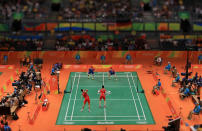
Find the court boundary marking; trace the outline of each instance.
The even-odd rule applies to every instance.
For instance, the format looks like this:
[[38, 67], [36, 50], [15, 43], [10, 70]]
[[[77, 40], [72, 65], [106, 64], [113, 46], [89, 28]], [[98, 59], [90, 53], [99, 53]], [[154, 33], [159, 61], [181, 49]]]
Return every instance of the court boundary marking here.
[[[106, 114], [106, 110], [104, 106], [104, 119], [107, 120]], [[103, 86], [104, 84], [104, 71], [103, 73]]]
[[[68, 103], [68, 105], [66, 109], [65, 117], [67, 116], [69, 108], [70, 101], [71, 99], [72, 94], [71, 92], [70, 97]], [[76, 76], [76, 73], [73, 81], [73, 85], [74, 85], [75, 80]], [[73, 86], [72, 90], [73, 90], [74, 86]], [[65, 119], [65, 120], [66, 120], [67, 119]]]
[[[75, 97], [75, 98], [74, 102], [71, 116], [71, 121], [72, 119], [72, 117], [74, 113], [74, 111], [76, 100], [78, 90], [79, 84], [80, 80], [79, 82], [80, 78], [80, 73], [79, 76], [77, 86]], [[72, 93], [71, 92], [71, 94], [72, 94]]]
[[[138, 120], [106, 120], [107, 117], [122, 117], [122, 118], [125, 117], [127, 118], [129, 116], [107, 116], [106, 114], [105, 107], [104, 109], [104, 113], [105, 111], [103, 118], [104, 116], [105, 120], [72, 120], [73, 117], [81, 117], [79, 116], [73, 116], [74, 109], [75, 103], [76, 100], [82, 100], [83, 99], [76, 99], [78, 89], [79, 81], [81, 77], [89, 77], [87, 76], [83, 76], [79, 75], [82, 73], [86, 73], [84, 72], [75, 72], [75, 74], [72, 78], [74, 79], [73, 81], [73, 85], [72, 92], [73, 92], [75, 80], [76, 76], [77, 78], [77, 74], [79, 74], [78, 78], [77, 88], [76, 92], [75, 99], [72, 99], [71, 98], [73, 93], [70, 94], [68, 105], [66, 109], [65, 117], [63, 123], [67, 121], [71, 122], [72, 121], [141, 121], [140, 117], [144, 117], [144, 120], [146, 120], [146, 119], [143, 108], [142, 109], [142, 104], [139, 98], [139, 96], [137, 92], [138, 99], [134, 99], [133, 91], [132, 93], [133, 99], [124, 99], [127, 100], [132, 100], [136, 103], [134, 103], [136, 108], [136, 113], [137, 111], [138, 116], [130, 116], [133, 117], [138, 117]], [[128, 75], [126, 76], [122, 76], [128, 79], [128, 82], [130, 77], [131, 77], [135, 88], [137, 91], [137, 88], [134, 82], [134, 81], [133, 77], [139, 77], [137, 76], [138, 75], [134, 76], [132, 74], [131, 72], [123, 72], [121, 73], [125, 73]], [[137, 109], [136, 102], [134, 101], [139, 101], [139, 103], [140, 103], [143, 114], [143, 116], [140, 116]], [[74, 100], [73, 108], [72, 111], [72, 115], [70, 116], [67, 115], [69, 110], [69, 105], [71, 101], [72, 100]], [[103, 85], [104, 83], [104, 78], [109, 76], [104, 76], [105, 72], [97, 72], [100, 74], [102, 73], [103, 75], [102, 74], [103, 80]], [[123, 99], [110, 99], [113, 100], [125, 100]], [[65, 119], [67, 118], [69, 117], [72, 119], [70, 120]], [[129, 89], [130, 87], [132, 92], [131, 84], [130, 86], [129, 84]], [[123, 87], [128, 87], [128, 86], [120, 86]], [[100, 100], [98, 99], [91, 99], [94, 100]], [[128, 76], [129, 73], [131, 76]], [[92, 87], [96, 87], [98, 86], [94, 86]], [[92, 117], [97, 117], [95, 116], [94, 116]], [[106, 73], [108, 73], [107, 71]], [[100, 77], [102, 76], [98, 76]], [[116, 77], [118, 77], [117, 75]]]
[[[126, 78], [128, 77], [126, 76], [124, 75], [119, 75], [115, 77], [120, 78]], [[103, 75], [94, 75], [94, 78], [102, 78], [103, 76]], [[87, 74], [86, 75], [82, 75], [79, 77], [84, 78], [88, 78], [88, 76], [86, 76]], [[103, 78], [108, 78], [108, 76], [104, 76], [105, 77]], [[128, 76], [129, 77], [133, 77], [132, 76]], [[134, 77], [135, 77], [137, 76], [133, 76]], [[73, 75], [73, 77], [74, 77], [74, 76]], [[77, 75], [77, 77], [78, 77], [78, 76]]]
[[[145, 117], [143, 116], [105, 116], [108, 117]], [[106, 117], [104, 116], [73, 116], [74, 117]], [[67, 117], [71, 117], [71, 116], [67, 116]]]
[[[140, 104], [144, 117], [145, 121], [146, 119], [145, 114], [143, 109], [142, 104], [139, 97], [139, 96], [138, 92], [137, 94]], [[133, 78], [132, 73], [131, 74], [133, 83], [136, 90], [137, 92], [137, 88]]]
[[[117, 100], [121, 101], [120, 100], [126, 101], [125, 100], [127, 101], [132, 100], [134, 99], [107, 99], [108, 100], [115, 100], [113, 101]], [[70, 99], [73, 100], [84, 100], [82, 99]], [[92, 100], [100, 100], [98, 99], [89, 99]], [[137, 99], [135, 99], [133, 100], [140, 101]]]
[[[139, 121], [140, 119], [139, 114], [136, 103], [134, 99], [134, 95], [132, 90], [130, 82], [128, 77], [127, 77], [129, 86], [132, 96], [133, 100], [136, 110], [138, 117]], [[126, 75], [128, 76], [128, 74]]]
[[139, 119], [135, 120], [66, 120], [62, 123], [67, 122], [80, 121], [97, 121], [95, 122], [103, 121], [108, 122], [109, 121], [113, 121], [111, 122], [116, 121], [135, 121], [142, 122], [146, 122], [147, 124], [147, 121], [143, 120], [145, 121], [140, 120], [142, 119], [138, 120]]

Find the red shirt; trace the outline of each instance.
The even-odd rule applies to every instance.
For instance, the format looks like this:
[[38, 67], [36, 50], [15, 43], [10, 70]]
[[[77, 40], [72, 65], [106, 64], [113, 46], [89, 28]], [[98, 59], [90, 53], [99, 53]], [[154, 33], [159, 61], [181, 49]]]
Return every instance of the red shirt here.
[[4, 125], [0, 123], [0, 131], [4, 131]]
[[105, 96], [106, 91], [107, 90], [103, 88], [101, 89], [100, 90], [100, 94], [101, 96]]
[[89, 99], [89, 97], [87, 93], [88, 92], [83, 92], [82, 95], [85, 99]]

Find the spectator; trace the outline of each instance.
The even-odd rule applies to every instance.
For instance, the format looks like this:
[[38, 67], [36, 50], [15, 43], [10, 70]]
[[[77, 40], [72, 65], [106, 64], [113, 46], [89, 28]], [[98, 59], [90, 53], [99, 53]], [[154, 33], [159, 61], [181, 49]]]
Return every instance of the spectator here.
[[0, 131], [4, 131], [4, 122], [5, 121], [1, 120], [0, 127]]
[[171, 70], [171, 65], [169, 61], [168, 64], [165, 68], [164, 70], [165, 72], [163, 73], [167, 74], [168, 73], [166, 72]]
[[172, 77], [175, 78], [176, 78], [177, 74], [177, 70], [175, 66], [173, 66], [172, 69]]
[[132, 58], [130, 54], [127, 54], [126, 57], [126, 64], [132, 64]]
[[183, 99], [186, 97], [188, 97], [190, 94], [190, 89], [188, 88], [188, 84], [187, 86], [186, 84], [185, 89], [183, 93], [180, 93], [180, 98]]
[[175, 87], [175, 83], [178, 83], [180, 80], [180, 76], [178, 72], [175, 78], [172, 82], [172, 86]]
[[3, 56], [3, 61], [5, 65], [7, 64], [8, 60], [8, 56], [6, 55]]
[[[27, 40], [23, 40], [19, 39], [19, 40], [14, 39], [16, 40], [8, 39], [6, 40], [0, 39], [0, 50], [15, 50], [20, 51], [24, 50], [31, 51], [41, 50], [43, 46], [43, 42], [41, 39], [40, 41], [28, 39]], [[41, 48], [38, 48], [39, 47]]]
[[160, 95], [159, 94], [158, 90], [159, 91], [161, 87], [161, 83], [159, 78], [157, 83], [153, 88], [152, 93], [156, 95]]
[[162, 58], [159, 56], [158, 56], [154, 58], [154, 61], [155, 65], [159, 65], [159, 67], [162, 63]]
[[101, 58], [101, 64], [105, 64], [105, 59], [106, 59], [104, 55], [101, 55], [100, 60]]
[[8, 125], [8, 122], [5, 122], [4, 129], [4, 131], [11, 131], [11, 129]]
[[192, 114], [197, 115], [201, 114], [200, 113], [201, 108], [198, 102], [197, 104], [196, 102], [195, 107], [192, 111], [191, 110], [188, 116], [188, 120], [191, 120], [192, 118]]
[[55, 75], [55, 69], [53, 65], [51, 72], [51, 75]]
[[76, 54], [75, 59], [77, 64], [80, 64], [80, 55], [78, 54]]

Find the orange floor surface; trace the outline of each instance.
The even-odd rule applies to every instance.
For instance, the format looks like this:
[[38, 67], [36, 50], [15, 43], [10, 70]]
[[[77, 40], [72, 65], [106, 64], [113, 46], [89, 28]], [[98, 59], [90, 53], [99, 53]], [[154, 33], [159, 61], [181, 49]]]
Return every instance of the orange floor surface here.
[[[90, 61], [86, 58], [81, 60], [81, 64], [76, 65], [73, 57], [69, 58], [58, 57], [54, 55], [50, 57], [43, 58], [44, 63], [42, 70], [42, 78], [49, 79], [52, 64], [60, 61], [64, 63], [64, 68], [61, 70], [59, 83], [62, 94], [56, 94], [52, 93], [49, 95], [47, 97], [50, 103], [47, 111], [40, 111], [36, 119], [33, 124], [29, 124], [28, 119], [28, 111], [32, 117], [37, 105], [35, 102], [35, 92], [30, 93], [32, 94], [27, 95], [25, 99], [28, 101], [28, 104], [17, 111], [19, 119], [15, 121], [13, 120], [9, 120], [9, 124], [13, 131], [78, 131], [84, 128], [90, 128], [97, 131], [107, 131], [120, 130], [121, 128], [132, 131], [163, 131], [162, 126], [167, 126], [168, 120], [167, 116], [173, 115], [168, 105], [168, 99], [170, 100], [178, 116], [181, 112], [182, 121], [181, 126], [181, 131], [190, 131], [189, 126], [186, 126], [186, 124], [192, 125], [202, 123], [202, 117], [191, 120], [187, 120], [188, 113], [195, 107], [190, 97], [182, 101], [179, 97], [179, 93], [178, 92], [179, 86], [173, 87], [171, 85], [173, 79], [170, 73], [166, 75], [163, 72], [164, 67], [166, 66], [168, 61], [170, 61], [172, 66], [175, 65], [179, 73], [180, 72], [184, 72], [184, 67], [186, 63], [186, 56], [176, 57], [170, 58], [166, 56], [166, 53], [161, 53], [163, 60], [163, 66], [157, 66], [153, 65], [153, 55], [146, 55], [138, 56], [138, 54], [134, 55], [133, 60], [133, 64], [129, 65], [122, 65], [126, 62], [124, 58], [118, 58], [118, 60], [107, 60], [106, 63], [108, 65], [115, 65], [119, 64], [124, 66], [117, 66], [116, 71], [133, 71], [137, 72], [143, 88], [144, 88], [146, 97], [156, 124], [154, 125], [94, 125], [82, 126], [71, 125], [73, 126], [65, 125], [56, 125], [56, 122], [63, 96], [63, 92], [66, 87], [69, 75], [71, 71], [75, 71], [79, 72], [88, 70], [85, 67], [86, 64], [94, 64], [97, 71], [108, 71], [110, 66], [101, 66], [98, 60], [96, 62]], [[7, 82], [13, 75], [16, 70], [25, 71], [27, 67], [20, 67], [19, 60], [23, 55], [15, 59], [14, 55], [12, 58], [8, 60], [8, 66], [4, 65], [0, 65], [0, 72], [4, 72], [0, 77], [1, 81], [0, 86], [1, 88], [6, 85], [6, 88], [3, 94], [1, 94], [1, 97], [9, 93], [13, 92], [13, 88], [11, 84], [7, 84]], [[151, 91], [156, 82], [152, 74], [148, 74], [147, 71], [152, 71], [159, 74], [163, 87], [167, 95], [165, 98], [162, 93], [158, 96], [152, 95]], [[189, 71], [198, 72], [200, 76], [202, 73], [202, 65], [197, 65], [197, 58], [192, 57], [191, 61], [195, 66]], [[36, 55], [31, 58], [37, 57]], [[199, 54], [198, 52], [195, 53]]]

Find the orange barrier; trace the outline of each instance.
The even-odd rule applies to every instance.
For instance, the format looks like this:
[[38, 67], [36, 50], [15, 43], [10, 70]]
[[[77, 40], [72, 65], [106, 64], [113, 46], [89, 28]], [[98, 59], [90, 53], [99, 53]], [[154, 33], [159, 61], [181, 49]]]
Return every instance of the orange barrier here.
[[[43, 62], [48, 64], [48, 63], [56, 61], [56, 62], [60, 61], [67, 64], [75, 64], [75, 58], [76, 54], [79, 54], [81, 58], [81, 63], [84, 64], [99, 64], [101, 63], [100, 59], [101, 55], [105, 55], [106, 57], [106, 63], [109, 64], [124, 64], [125, 62], [126, 55], [129, 54], [132, 56], [132, 61], [134, 61], [134, 62], [139, 59], [144, 60], [149, 59], [147, 58], [152, 59], [156, 56], [160, 56], [164, 59], [186, 59], [186, 56], [187, 52], [185, 51], [39, 51], [35, 51], [31, 52], [27, 51], [22, 51], [24, 52], [0, 52], [0, 59], [1, 57], [3, 61], [3, 55], [8, 55], [8, 63], [10, 64], [19, 63], [20, 59], [24, 57], [25, 56], [29, 56], [33, 59], [34, 58], [41, 58], [45, 61]], [[202, 51], [191, 51], [190, 54], [190, 58], [192, 62], [193, 63], [197, 63], [198, 55], [202, 54]]]

